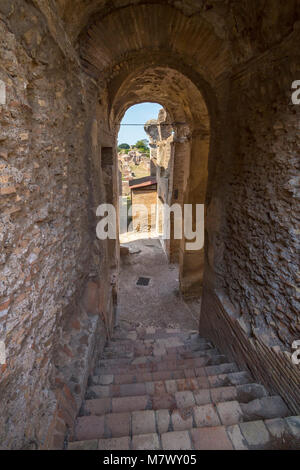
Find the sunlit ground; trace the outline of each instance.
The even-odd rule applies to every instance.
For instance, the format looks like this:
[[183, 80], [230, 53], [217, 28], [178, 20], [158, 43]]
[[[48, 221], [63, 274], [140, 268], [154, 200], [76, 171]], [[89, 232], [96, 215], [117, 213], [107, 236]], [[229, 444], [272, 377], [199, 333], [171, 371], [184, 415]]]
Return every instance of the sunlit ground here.
[[138, 240], [145, 239], [152, 239], [159, 238], [159, 237], [158, 233], [154, 231], [146, 232], [139, 232], [131, 231], [133, 232], [128, 232], [120, 234], [120, 243], [126, 243]]

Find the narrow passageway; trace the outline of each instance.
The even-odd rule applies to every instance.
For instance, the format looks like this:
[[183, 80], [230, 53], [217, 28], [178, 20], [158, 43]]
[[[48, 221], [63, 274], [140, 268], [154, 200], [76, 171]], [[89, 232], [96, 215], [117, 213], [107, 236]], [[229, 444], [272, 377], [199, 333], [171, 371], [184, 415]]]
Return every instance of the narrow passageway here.
[[[133, 329], [141, 325], [165, 328], [179, 328], [183, 330], [192, 330], [198, 328], [200, 303], [200, 298], [184, 300], [179, 291], [178, 266], [169, 263], [158, 238], [144, 238], [143, 233], [139, 236], [135, 233], [130, 233], [122, 236], [122, 246], [129, 249], [129, 253], [121, 258], [121, 265], [118, 314], [118, 320], [121, 326], [129, 326]], [[150, 283], [146, 286], [136, 285], [140, 277], [148, 278]]]
[[[300, 106], [300, 2], [296, 0], [279, 1], [225, 0], [0, 0], [0, 449], [63, 449], [69, 441], [69, 448], [128, 449], [195, 449], [285, 447], [287, 441], [300, 449], [300, 329], [298, 293], [299, 231], [298, 173]], [[122, 238], [130, 230], [151, 231], [162, 238]], [[126, 117], [133, 107], [150, 105], [152, 115]], [[132, 137], [137, 130], [146, 134]]]

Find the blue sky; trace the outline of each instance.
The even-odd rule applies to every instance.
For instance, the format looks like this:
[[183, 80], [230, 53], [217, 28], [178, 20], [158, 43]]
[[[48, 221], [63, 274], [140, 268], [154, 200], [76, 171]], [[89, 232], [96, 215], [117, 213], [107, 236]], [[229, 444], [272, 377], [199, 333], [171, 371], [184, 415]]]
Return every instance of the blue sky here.
[[141, 103], [133, 106], [127, 110], [121, 123], [124, 124], [143, 124], [140, 126], [120, 126], [120, 130], [118, 138], [118, 144], [127, 143], [130, 145], [135, 144], [139, 140], [144, 139], [148, 139], [148, 137], [144, 130], [143, 125], [150, 119], [157, 119], [159, 110], [163, 107], [159, 104], [155, 103]]

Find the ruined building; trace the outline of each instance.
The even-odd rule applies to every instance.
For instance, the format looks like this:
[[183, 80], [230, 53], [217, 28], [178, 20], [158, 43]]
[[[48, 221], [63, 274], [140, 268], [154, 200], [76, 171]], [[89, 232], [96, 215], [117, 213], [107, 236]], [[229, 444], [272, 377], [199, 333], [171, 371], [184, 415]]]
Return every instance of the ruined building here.
[[292, 97], [292, 84], [300, 78], [300, 5], [298, 0], [238, 0], [0, 0], [0, 191], [1, 213], [0, 290], [0, 342], [5, 345], [6, 359], [0, 367], [0, 447], [7, 449], [61, 449], [68, 438], [74, 439], [74, 424], [84, 399], [88, 381], [107, 340], [112, 337], [118, 301], [119, 241], [111, 239], [101, 241], [96, 238], [97, 208], [103, 202], [118, 205], [118, 171], [116, 142], [121, 118], [131, 105], [147, 101], [159, 102], [170, 118], [172, 133], [166, 150], [173, 152], [169, 157], [172, 175], [161, 174], [168, 185], [165, 197], [180, 204], [205, 204], [205, 248], [197, 251], [185, 250], [185, 240], [171, 240], [165, 250], [179, 262], [181, 292], [187, 295], [202, 291], [199, 331], [201, 336], [210, 340], [227, 359], [246, 371], [271, 394], [281, 396], [288, 408], [290, 416], [300, 414], [300, 366], [292, 361], [293, 343], [300, 339], [300, 327], [297, 279], [298, 195], [296, 162], [299, 152], [300, 105]]

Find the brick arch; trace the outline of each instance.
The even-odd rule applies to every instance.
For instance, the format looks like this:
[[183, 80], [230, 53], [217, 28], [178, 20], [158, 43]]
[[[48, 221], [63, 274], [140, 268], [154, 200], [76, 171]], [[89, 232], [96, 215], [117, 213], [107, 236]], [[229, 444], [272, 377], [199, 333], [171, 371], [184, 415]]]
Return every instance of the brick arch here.
[[[227, 41], [217, 36], [212, 25], [199, 16], [187, 16], [177, 9], [165, 3], [156, 2], [152, 4], [145, 3], [127, 6], [104, 15], [96, 14], [82, 31], [78, 39], [80, 55], [87, 72], [93, 76], [102, 76], [115, 65], [125, 61], [135, 53], [140, 54], [143, 50], [146, 57], [156, 51], [158, 54], [184, 58], [185, 63], [192, 64], [192, 68], [211, 81], [216, 79], [231, 68], [231, 58]], [[164, 18], [168, 17], [168, 26], [166, 27]]]
[[[183, 207], [184, 204], [205, 204], [208, 181], [208, 164], [210, 153], [211, 117], [203, 95], [198, 87], [185, 75], [177, 69], [165, 66], [153, 67], [149, 67], [145, 64], [135, 68], [133, 63], [124, 65], [119, 75], [114, 77], [114, 84], [108, 85], [110, 102], [110, 121], [111, 129], [116, 129], [115, 134], [117, 134], [118, 125], [126, 110], [131, 106], [140, 102], [149, 101], [159, 102], [166, 110], [172, 121], [175, 135], [170, 151], [172, 158], [170, 178], [168, 180], [168, 198], [166, 202], [170, 205], [179, 204]], [[185, 240], [180, 241], [172, 238], [163, 244], [170, 261], [179, 263], [180, 273], [180, 284], [183, 294], [199, 294], [201, 289], [204, 269], [204, 249], [187, 253]], [[210, 109], [213, 109], [212, 91], [202, 77], [198, 77], [198, 83], [204, 85], [206, 96], [210, 96]], [[215, 108], [211, 114], [216, 115]], [[172, 63], [169, 57], [168, 64]]]

